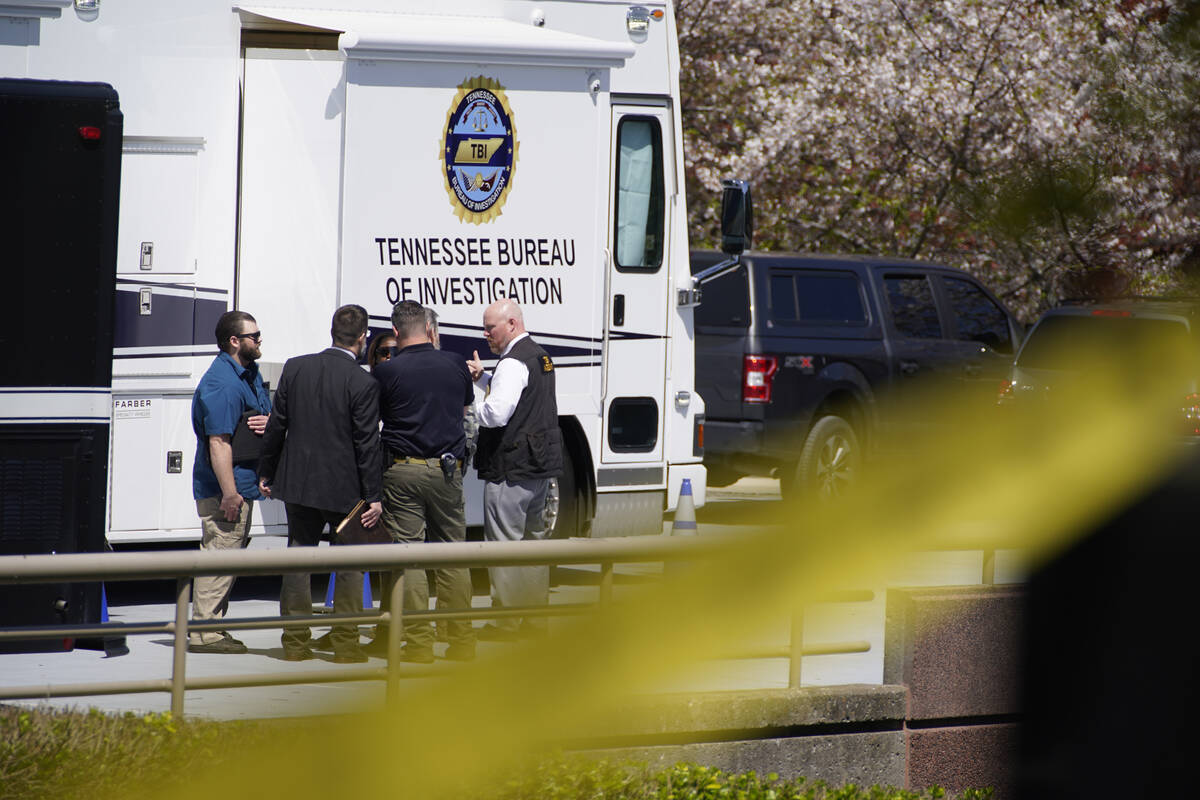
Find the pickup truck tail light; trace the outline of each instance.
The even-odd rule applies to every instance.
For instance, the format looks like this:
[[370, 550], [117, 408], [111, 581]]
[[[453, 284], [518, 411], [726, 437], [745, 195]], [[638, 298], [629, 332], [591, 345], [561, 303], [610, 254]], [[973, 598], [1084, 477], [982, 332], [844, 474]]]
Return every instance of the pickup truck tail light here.
[[756, 403], [770, 403], [773, 381], [778, 369], [778, 360], [775, 356], [745, 355], [743, 362], [743, 372], [742, 395], [743, 402]]
[[1014, 397], [1016, 381], [1009, 379], [1003, 379], [1000, 383], [997, 389], [997, 405], [1004, 405], [1012, 401]]
[[1186, 433], [1194, 435], [1200, 435], [1200, 393], [1191, 393], [1185, 396], [1182, 408], [1183, 417]]

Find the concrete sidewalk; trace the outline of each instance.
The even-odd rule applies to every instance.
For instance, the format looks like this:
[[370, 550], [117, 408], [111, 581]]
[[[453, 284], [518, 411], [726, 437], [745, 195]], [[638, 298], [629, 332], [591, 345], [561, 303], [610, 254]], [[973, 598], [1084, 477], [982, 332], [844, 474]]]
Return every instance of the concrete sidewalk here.
[[[167, 634], [128, 636], [126, 655], [107, 657], [103, 651], [79, 649], [70, 652], [0, 654], [0, 679], [7, 688], [56, 684], [169, 679], [172, 671], [173, 639]], [[382, 707], [385, 687], [380, 680], [362, 682], [302, 683], [294, 685], [188, 691], [185, 702], [185, 714], [218, 719], [249, 719], [363, 711]], [[238, 674], [303, 673], [339, 669], [387, 667], [384, 658], [371, 658], [366, 665], [334, 665], [331, 653], [318, 652], [315, 659], [303, 662], [284, 661], [279, 629], [238, 631], [234, 634], [250, 648], [246, 654], [187, 654], [186, 670], [189, 677], [208, 677]], [[170, 695], [166, 691], [132, 694], [2, 701], [7, 704], [87, 709], [95, 708], [108, 712], [164, 712], [170, 710]], [[585, 569], [564, 571], [562, 584], [551, 589], [551, 603], [575, 603], [595, 601], [598, 574]], [[126, 623], [164, 622], [174, 619], [174, 605], [168, 602], [109, 607], [110, 621]], [[260, 597], [231, 601], [227, 619], [278, 615], [278, 599]], [[655, 565], [621, 565], [629, 580], [618, 580], [613, 592], [618, 596], [636, 587], [639, 577], [650, 579], [660, 568]], [[460, 665], [441, 659], [447, 644], [439, 642], [435, 644], [436, 670], [452, 670]], [[520, 644], [478, 642], [478, 657]], [[403, 665], [401, 671], [428, 673], [430, 665]], [[490, 598], [478, 595], [472, 599], [476, 607], [490, 607]], [[571, 623], [568, 618], [550, 619], [551, 627]], [[314, 637], [326, 632], [328, 627], [315, 627]]]

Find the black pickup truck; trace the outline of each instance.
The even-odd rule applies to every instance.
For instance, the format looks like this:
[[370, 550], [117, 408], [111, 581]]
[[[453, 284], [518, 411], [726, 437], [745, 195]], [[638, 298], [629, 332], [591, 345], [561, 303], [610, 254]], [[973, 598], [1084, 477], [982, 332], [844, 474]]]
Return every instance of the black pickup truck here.
[[696, 387], [706, 403], [705, 456], [709, 485], [723, 486], [749, 474], [778, 476], [785, 497], [798, 494], [837, 495], [853, 480], [866, 455], [896, 421], [888, 417], [893, 390], [926, 378], [939, 378], [977, 389], [982, 403], [995, 403], [996, 389], [1007, 373], [1022, 333], [1019, 323], [980, 283], [962, 270], [900, 258], [747, 252], [734, 267], [706, 276], [728, 256], [715, 252], [693, 252], [692, 274], [705, 275], [695, 316]]

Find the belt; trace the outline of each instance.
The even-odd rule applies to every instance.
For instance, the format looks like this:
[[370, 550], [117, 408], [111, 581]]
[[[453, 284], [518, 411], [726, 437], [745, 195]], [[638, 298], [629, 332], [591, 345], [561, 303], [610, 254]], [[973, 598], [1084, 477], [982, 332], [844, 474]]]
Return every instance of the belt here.
[[[431, 458], [424, 458], [408, 456], [393, 456], [392, 461], [395, 464], [419, 464], [423, 465], [436, 466], [440, 467], [441, 459], [437, 457]], [[462, 463], [462, 459], [456, 459], [456, 463]]]

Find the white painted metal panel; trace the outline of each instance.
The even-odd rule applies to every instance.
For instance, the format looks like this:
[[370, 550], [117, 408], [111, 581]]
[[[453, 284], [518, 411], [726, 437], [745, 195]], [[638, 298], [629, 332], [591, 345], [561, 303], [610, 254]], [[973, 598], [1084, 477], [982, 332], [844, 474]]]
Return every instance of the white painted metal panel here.
[[[162, 497], [160, 480], [165, 468], [165, 454], [161, 451], [166, 401], [159, 395], [114, 395], [113, 401], [110, 520], [110, 531], [158, 531]], [[194, 453], [194, 445], [185, 454], [184, 467], [190, 480], [191, 460], [185, 456]]]
[[285, 9], [260, 6], [239, 6], [241, 12], [306, 27], [343, 33], [339, 45], [348, 55], [359, 58], [437, 62], [555, 66], [620, 67], [635, 51], [629, 42], [610, 41], [559, 31], [527, 22], [523, 24], [492, 16], [465, 16], [445, 14], [387, 14], [325, 9]]
[[[673, 182], [666, 179], [673, 174], [674, 154], [671, 117], [665, 105], [614, 106], [611, 145], [612, 176], [608, 193], [613, 227], [608, 234], [612, 246], [608, 275], [607, 311], [605, 319], [604, 430], [601, 460], [605, 463], [662, 463], [665, 451], [663, 440], [664, 419], [672, 410], [665, 405], [668, 301], [670, 294], [667, 282], [672, 252], [668, 244], [671, 240], [670, 198]], [[654, 179], [662, 182], [665, 191], [662, 227], [657, 233], [661, 243], [661, 264], [653, 272], [617, 268], [623, 256], [617, 251], [616, 188], [620, 181], [618, 158], [622, 120], [636, 124], [653, 120], [661, 137], [662, 153]], [[657, 405], [657, 423], [653, 449], [634, 452], [613, 448], [613, 441], [621, 438], [621, 413], [613, 413], [613, 403], [631, 402], [636, 398], [648, 398]], [[664, 477], [655, 486], [663, 486]], [[623, 305], [623, 315], [617, 310]]]
[[[558, 364], [559, 396], [577, 396], [576, 406], [594, 411], [598, 401], [598, 365], [603, 277], [603, 214], [595, 200], [604, 193], [605, 163], [595, 153], [607, 149], [607, 110], [589, 90], [588, 70], [350, 61], [349, 69], [342, 257], [344, 297], [364, 304], [374, 317], [386, 317], [394, 301], [413, 299], [439, 312], [444, 348], [467, 355], [475, 348], [492, 361], [481, 335], [481, 313], [492, 301], [510, 295], [523, 306], [526, 324]], [[493, 81], [511, 109], [517, 147], [509, 194], [490, 219], [476, 222], [460, 217], [447, 185], [446, 128], [463, 83], [480, 76]]]
[[237, 307], [255, 316], [263, 332], [263, 361], [275, 363], [329, 346], [329, 320], [340, 302], [363, 302], [352, 294], [338, 295], [339, 234], [344, 86], [342, 82], [344, 63], [331, 53], [315, 51], [250, 51], [245, 59], [241, 203]]
[[203, 148], [203, 139], [127, 136], [123, 145], [120, 195], [121, 223], [118, 235], [117, 274], [193, 274], [196, 269], [197, 211], [199, 154]]

